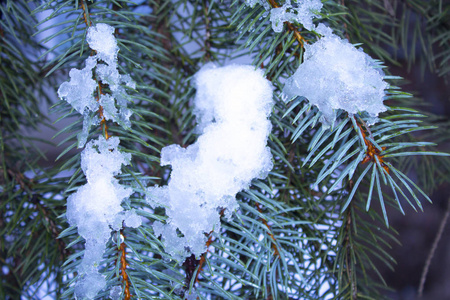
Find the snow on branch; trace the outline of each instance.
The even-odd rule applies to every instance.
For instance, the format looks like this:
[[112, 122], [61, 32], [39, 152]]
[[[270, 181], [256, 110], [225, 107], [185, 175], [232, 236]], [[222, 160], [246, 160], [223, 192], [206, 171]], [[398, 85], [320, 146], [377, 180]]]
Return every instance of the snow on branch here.
[[136, 227], [140, 226], [141, 221], [134, 211], [123, 211], [121, 204], [123, 200], [128, 199], [133, 192], [131, 188], [120, 185], [118, 180], [114, 176], [120, 174], [121, 165], [128, 165], [132, 155], [126, 153], [122, 153], [118, 150], [119, 138], [113, 136], [107, 140], [102, 136], [95, 140], [88, 142], [81, 155], [81, 163], [82, 169], [87, 179], [87, 184], [79, 188], [74, 194], [70, 195], [67, 201], [67, 218], [70, 224], [78, 227], [78, 232], [86, 241], [86, 247], [83, 259], [78, 269], [83, 277], [77, 284], [75, 288], [76, 297], [92, 299], [106, 285], [106, 281], [102, 275], [98, 273], [97, 267], [100, 263], [108, 241], [111, 236], [112, 230], [117, 231], [121, 229], [123, 221], [127, 227]]
[[282, 6], [271, 0], [246, 0], [246, 4], [252, 7], [258, 3], [271, 13], [270, 18], [273, 30], [280, 33], [283, 29], [283, 24], [287, 23], [289, 31], [296, 30], [291, 23], [298, 23], [306, 30], [313, 31], [321, 37], [318, 41], [312, 44], [305, 44], [300, 34], [299, 42], [304, 49], [303, 62], [292, 77], [288, 79], [283, 90], [283, 97], [288, 99], [298, 96], [304, 97], [319, 109], [322, 114], [321, 119], [322, 124], [327, 127], [333, 124], [336, 118], [336, 111], [340, 109], [345, 110], [350, 116], [357, 113], [366, 112], [370, 116], [369, 124], [376, 123], [378, 114], [387, 110], [383, 103], [388, 85], [384, 80], [384, 75], [381, 64], [347, 41], [333, 34], [333, 30], [322, 23], [314, 26], [313, 21], [319, 17], [323, 5], [320, 0], [310, 0], [296, 1], [286, 0]]
[[[368, 124], [376, 123], [378, 114], [386, 110], [383, 102], [388, 85], [384, 80], [384, 74], [380, 63], [374, 60], [368, 55], [348, 42], [333, 34], [333, 30], [322, 23], [316, 26], [312, 22], [319, 17], [323, 5], [320, 0], [310, 0], [296, 1], [286, 0], [282, 6], [271, 0], [246, 0], [246, 4], [252, 7], [258, 3], [270, 12], [272, 27], [275, 32], [282, 32], [284, 23], [286, 23], [289, 30], [298, 33], [300, 43], [304, 50], [303, 62], [292, 77], [288, 79], [283, 90], [283, 96], [288, 99], [298, 96], [304, 97], [319, 109], [322, 114], [321, 119], [322, 124], [327, 127], [333, 124], [336, 118], [336, 110], [341, 109], [347, 111], [350, 116], [365, 111], [371, 119]], [[321, 37], [318, 41], [312, 44], [303, 44], [303, 38], [291, 23], [298, 23], [306, 30], [313, 31]]]
[[283, 23], [287, 21], [291, 23], [296, 22], [303, 25], [304, 28], [308, 30], [314, 30], [313, 19], [319, 17], [318, 12], [319, 13], [323, 6], [320, 0], [307, 0], [301, 1], [293, 6], [290, 0], [287, 0], [282, 7], [275, 7], [271, 9], [271, 14], [270, 19], [272, 23], [272, 27], [275, 32], [281, 32], [283, 28]]
[[245, 1], [248, 6], [253, 7], [258, 3], [264, 7], [268, 14], [270, 11], [270, 20], [272, 24], [272, 29], [278, 33], [283, 31], [283, 25], [285, 22], [302, 24], [301, 25], [306, 29], [310, 31], [315, 30], [321, 34], [320, 29], [313, 25], [313, 20], [320, 17], [320, 12], [323, 6], [322, 2], [319, 0], [293, 0], [294, 4], [292, 4], [291, 0], [286, 0], [284, 4], [280, 7], [275, 1], [269, 0], [247, 0]]
[[[95, 54], [86, 59], [86, 66], [82, 70], [72, 69], [69, 74], [71, 81], [62, 83], [59, 88], [58, 95], [72, 105], [74, 109], [84, 115], [83, 129], [79, 136], [79, 147], [86, 146], [81, 155], [81, 167], [88, 181], [67, 199], [67, 218], [69, 223], [78, 228], [78, 233], [86, 240], [84, 256], [78, 268], [80, 278], [75, 285], [75, 296], [79, 299], [93, 299], [106, 285], [106, 278], [97, 271], [108, 241], [113, 231], [119, 231], [124, 223], [128, 227], [138, 227], [141, 223], [140, 217], [133, 211], [124, 211], [121, 204], [124, 200], [128, 199], [133, 192], [131, 188], [121, 185], [115, 177], [121, 173], [121, 167], [130, 163], [131, 155], [120, 151], [118, 147], [120, 141], [118, 137], [101, 136], [96, 140], [91, 140], [86, 144], [90, 126], [100, 125], [100, 121], [110, 120], [118, 123], [125, 127], [129, 127], [131, 111], [127, 107], [128, 95], [122, 84], [134, 89], [135, 85], [129, 75], [120, 75], [118, 71], [117, 54], [119, 50], [114, 35], [114, 28], [105, 24], [99, 24], [88, 28], [87, 42]], [[110, 94], [101, 93], [100, 85], [109, 86]], [[94, 95], [97, 88], [97, 97]]]
[[232, 65], [219, 68], [207, 63], [195, 76], [197, 92], [195, 99], [195, 109], [200, 135], [196, 143], [185, 148], [173, 144], [162, 149], [160, 165], [172, 165], [172, 171], [168, 186], [150, 188], [148, 199], [150, 203], [166, 207], [167, 224], [155, 223], [153, 227], [156, 235], [161, 235], [167, 252], [182, 261], [192, 254], [198, 257], [206, 251], [207, 233], [220, 230], [220, 211], [224, 211], [226, 217], [230, 217], [238, 207], [235, 197], [238, 192], [249, 187], [253, 178], [265, 178], [273, 166], [271, 152], [267, 146], [267, 139], [272, 126], [268, 119], [273, 105], [272, 94], [273, 90], [269, 81], [264, 78], [262, 70], [256, 70], [251, 66]]
[[[119, 49], [114, 34], [114, 28], [106, 24], [99, 24], [88, 28], [87, 41], [90, 47], [96, 54], [86, 59], [86, 67], [80, 70], [74, 68], [70, 70], [69, 74], [71, 81], [62, 83], [58, 90], [58, 94], [61, 99], [65, 100], [74, 107], [74, 109], [84, 116], [83, 128], [81, 133], [78, 136], [78, 148], [83, 147], [87, 139], [90, 127], [99, 125], [102, 118], [116, 122], [125, 128], [130, 127], [131, 124], [129, 119], [132, 113], [127, 107], [127, 103], [130, 98], [123, 84], [130, 88], [135, 89], [135, 84], [129, 75], [119, 75], [118, 68], [117, 56]], [[104, 94], [98, 91], [96, 97], [94, 92], [100, 84], [108, 85], [112, 94]], [[92, 113], [96, 113], [101, 107], [102, 111], [101, 117], [98, 115], [92, 116]], [[96, 81], [93, 77], [93, 71], [95, 67]]]
[[293, 76], [289, 78], [285, 85], [283, 93], [290, 98], [297, 96], [306, 97], [310, 103], [316, 106], [322, 114], [321, 119], [323, 126], [331, 126], [336, 118], [336, 110], [341, 109], [352, 115], [364, 111], [368, 113], [374, 123], [377, 119], [378, 114], [387, 110], [383, 103], [388, 84], [383, 80], [384, 74], [379, 63], [366, 54], [361, 49], [357, 49], [351, 44], [335, 35], [330, 34], [311, 45], [305, 45], [304, 60]]

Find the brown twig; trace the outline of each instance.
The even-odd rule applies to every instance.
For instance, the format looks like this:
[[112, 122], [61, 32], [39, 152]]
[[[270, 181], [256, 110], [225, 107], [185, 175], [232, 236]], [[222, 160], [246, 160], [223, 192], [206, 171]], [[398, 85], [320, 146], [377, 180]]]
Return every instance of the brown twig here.
[[447, 205], [447, 209], [442, 219], [437, 233], [427, 258], [422, 272], [419, 286], [418, 291], [418, 298], [422, 298], [423, 297], [423, 293], [424, 287], [431, 262], [436, 252], [437, 247], [439, 242], [441, 239], [450, 214], [450, 199], [449, 197]]
[[[213, 231], [211, 231], [208, 235], [208, 239], [206, 243], [206, 250], [201, 256], [200, 260], [196, 259], [194, 254], [187, 258], [183, 264], [186, 273], [185, 282], [186, 287], [189, 287], [190, 284], [192, 279], [194, 279], [194, 284], [199, 282], [199, 275], [203, 268], [203, 266], [206, 260], [206, 256], [209, 252], [209, 247], [212, 243], [212, 235]], [[225, 210], [226, 209], [222, 209], [220, 212], [220, 216], [223, 217]], [[196, 274], [194, 278], [193, 277], [194, 273], [197, 268], [198, 266], [198, 269]]]
[[190, 285], [190, 283], [193, 277], [193, 275], [199, 263], [199, 260], [196, 259], [194, 254], [190, 255], [192, 256], [187, 257], [185, 261], [183, 263], [183, 267], [184, 265], [186, 275], [185, 278], [185, 284], [187, 290]]
[[84, 21], [87, 27], [88, 27], [92, 26], [92, 22], [90, 20], [88, 24], [88, 15], [86, 5], [84, 4], [84, 0], [80, 0], [80, 4], [83, 11], [83, 15]]
[[[131, 297], [130, 286], [130, 282], [129, 277], [126, 271], [127, 266], [126, 255], [126, 246], [123, 240], [119, 247], [120, 263], [120, 274], [125, 285], [124, 294], [124, 299], [129, 300]], [[98, 111], [101, 121], [100, 125], [104, 133], [106, 141], [110, 136], [108, 133], [108, 128], [104, 114], [104, 109], [100, 104]], [[80, 4], [83, 11], [83, 15], [86, 26], [88, 27], [92, 26], [92, 21], [88, 22], [88, 15], [87, 8], [83, 0], [81, 0]], [[104, 95], [102, 84], [94, 78], [97, 82], [97, 92], [96, 99], [99, 103], [101, 95]], [[125, 236], [123, 235], [121, 230], [120, 232], [120, 237], [124, 240]], [[93, 55], [97, 52], [93, 51]]]
[[[130, 283], [129, 277], [126, 271], [127, 266], [128, 264], [126, 260], [126, 245], [124, 241], [123, 241], [120, 246], [119, 250], [120, 260], [120, 274], [125, 285], [124, 294], [124, 300], [131, 300]], [[120, 231], [119, 239], [120, 238], [124, 240], [126, 236], [122, 235], [122, 231]]]
[[199, 264], [198, 270], [195, 277], [195, 282], [198, 283], [199, 281], [198, 276], [199, 278], [199, 273], [202, 271], [203, 267], [204, 264], [206, 260], [206, 256], [209, 251], [209, 246], [211, 245], [212, 241], [212, 232], [211, 232], [207, 241], [206, 244], [207, 249], [205, 253], [203, 253], [199, 261], [198, 266]]
[[[187, 258], [186, 259], [183, 264], [185, 271], [186, 275], [185, 280], [185, 289], [188, 290], [192, 280], [194, 280], [194, 284], [199, 283], [199, 275], [203, 268], [203, 266], [206, 260], [206, 256], [209, 251], [209, 246], [211, 245], [212, 241], [212, 230], [209, 235], [209, 237], [206, 243], [207, 250], [202, 254], [200, 260], [196, 259], [194, 254], [193, 254]], [[195, 270], [197, 270], [197, 271], [194, 278], [194, 276]]]
[[[98, 113], [101, 120], [101, 127], [105, 134], [105, 139], [109, 139], [110, 135], [108, 133], [108, 128], [106, 124], [106, 120], [103, 113], [103, 108], [100, 104]], [[86, 3], [85, 5], [84, 0], [80, 0], [80, 5], [83, 11], [83, 15], [84, 21], [87, 27], [91, 27], [92, 25], [92, 21], [88, 20], [89, 12], [88, 14]], [[100, 100], [100, 96], [104, 94], [102, 90], [102, 87], [100, 82], [98, 82], [96, 78], [94, 78], [97, 82], [98, 86], [97, 87], [97, 94], [96, 99], [98, 103]], [[92, 51], [94, 52], [90, 55], [95, 55], [97, 51]]]
[[[372, 134], [368, 126], [364, 123], [363, 122], [364, 128], [364, 130], [360, 122], [359, 124], [353, 115], [352, 117], [359, 128], [363, 138], [365, 144], [366, 144], [367, 148], [366, 155], [362, 161], [361, 160], [361, 164], [371, 161], [375, 163], [378, 161], [387, 173], [389, 173], [389, 169], [387, 165], [384, 163], [383, 156], [380, 155], [381, 151], [376, 147], [366, 138], [368, 133], [371, 138]], [[384, 147], [382, 147], [382, 151], [383, 150], [387, 149]]]
[[[260, 219], [262, 222], [266, 227], [267, 227], [269, 235], [272, 240], [272, 247], [274, 251], [274, 255], [279, 257], [280, 256], [278, 246], [277, 246], [275, 237], [272, 231], [270, 226], [266, 220], [262, 218]], [[259, 203], [256, 202], [255, 204], [258, 211], [258, 212], [262, 213], [262, 210], [259, 204]]]

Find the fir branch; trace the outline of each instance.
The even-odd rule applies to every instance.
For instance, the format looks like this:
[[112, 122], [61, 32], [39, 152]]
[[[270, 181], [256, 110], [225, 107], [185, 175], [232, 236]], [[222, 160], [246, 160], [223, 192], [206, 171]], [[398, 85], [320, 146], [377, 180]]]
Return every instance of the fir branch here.
[[[436, 165], [436, 161], [426, 158], [419, 167], [410, 158], [412, 154], [443, 154], [428, 150], [434, 144], [412, 134], [433, 128], [420, 123], [421, 114], [392, 108], [376, 124], [368, 127], [366, 115], [338, 116], [336, 125], [327, 131], [319, 127], [320, 112], [299, 96], [287, 105], [278, 96], [286, 78], [293, 74], [303, 59], [303, 46], [317, 38], [317, 33], [304, 30], [288, 21], [282, 33], [274, 33], [270, 25], [270, 13], [258, 4], [252, 7], [224, 1], [193, 0], [155, 1], [138, 4], [127, 1], [77, 1], [50, 0], [37, 7], [36, 12], [52, 9], [51, 15], [40, 23], [44, 27], [39, 33], [55, 28], [58, 32], [48, 35], [45, 41], [65, 37], [42, 55], [53, 58], [35, 63], [14, 49], [22, 49], [2, 39], [23, 30], [7, 29], [7, 21], [0, 23], [2, 52], [8, 59], [2, 61], [0, 95], [12, 105], [1, 112], [0, 160], [3, 176], [0, 180], [6, 199], [0, 206], [0, 242], [7, 247], [0, 252], [1, 264], [12, 270], [1, 280], [0, 295], [3, 287], [22, 290], [22, 297], [34, 298], [27, 282], [43, 281], [47, 274], [31, 268], [43, 261], [49, 275], [57, 274], [57, 290], [68, 284], [66, 292], [56, 298], [73, 298], [75, 274], [82, 252], [69, 254], [62, 269], [67, 276], [63, 277], [58, 265], [62, 247], [77, 251], [82, 249], [82, 238], [76, 235], [76, 228], [68, 228], [59, 233], [61, 226], [56, 216], [65, 213], [59, 199], [61, 191], [72, 191], [83, 182], [78, 155], [64, 156], [73, 146], [65, 146], [61, 156], [64, 170], [71, 170], [70, 180], [52, 178], [57, 171], [37, 176], [30, 188], [26, 184], [29, 179], [18, 176], [35, 163], [33, 153], [26, 154], [28, 140], [17, 130], [23, 125], [32, 127], [40, 123], [39, 107], [29, 103], [38, 103], [34, 90], [21, 87], [42, 85], [39, 74], [59, 79], [56, 75], [71, 65], [78, 66], [88, 54], [84, 42], [86, 29], [99, 20], [114, 26], [120, 50], [121, 69], [136, 79], [138, 93], [134, 95], [132, 129], [126, 129], [102, 121], [101, 128], [105, 137], [120, 136], [123, 151], [133, 154], [133, 166], [124, 169], [118, 180], [131, 186], [135, 192], [123, 206], [135, 210], [146, 222], [139, 228], [124, 227], [121, 232], [127, 238], [118, 243], [108, 242], [99, 271], [107, 277], [107, 286], [96, 298], [108, 298], [110, 288], [120, 284], [124, 290], [121, 297], [180, 299], [191, 286], [201, 299], [265, 299], [382, 298], [380, 283], [384, 283], [376, 267], [375, 259], [392, 268], [393, 259], [384, 249], [394, 240], [393, 230], [382, 227], [383, 220], [387, 225], [388, 206], [401, 208], [404, 200], [414, 208], [421, 207], [421, 198], [429, 199], [416, 182], [405, 175], [412, 169], [428, 177], [426, 186], [436, 184], [434, 173], [445, 179], [447, 164]], [[272, 153], [274, 166], [266, 180], [254, 180], [249, 190], [238, 194], [240, 208], [230, 220], [222, 220], [222, 227], [206, 238], [206, 251], [197, 259], [190, 257], [182, 267], [163, 249], [163, 242], [156, 237], [151, 224], [166, 220], [164, 209], [151, 207], [145, 200], [147, 186], [167, 184], [169, 171], [159, 165], [160, 148], [175, 142], [184, 147], [191, 144], [196, 138], [194, 115], [190, 102], [195, 92], [191, 85], [193, 75], [207, 60], [222, 64], [234, 56], [229, 52], [238, 48], [251, 56], [254, 66], [262, 67], [275, 87], [275, 105], [271, 118], [273, 129], [267, 144]], [[392, 7], [382, 2], [342, 0], [324, 2], [322, 12], [331, 28], [355, 42], [363, 42], [365, 49], [384, 59], [396, 60], [384, 49], [404, 43], [404, 35], [417, 29], [400, 22], [400, 15], [408, 16], [400, 6]], [[424, 12], [415, 12], [428, 27], [417, 31], [425, 46], [437, 45], [436, 37], [443, 33], [442, 12], [421, 0], [405, 0], [410, 11], [424, 8]], [[59, 131], [72, 143], [81, 124], [77, 120]], [[443, 37], [442, 50], [423, 57], [439, 64], [448, 48]], [[66, 104], [55, 106], [65, 117], [76, 116]], [[107, 85], [96, 85], [95, 99], [110, 92]], [[388, 97], [391, 105], [405, 94], [390, 91]], [[270, 0], [262, 4], [278, 9], [284, 1]], [[2, 20], [14, 20], [15, 14], [6, 13], [2, 3]], [[371, 206], [377, 197], [383, 210], [378, 214]], [[28, 41], [33, 32], [25, 30], [18, 40]], [[27, 20], [27, 10], [18, 9], [19, 19]], [[39, 258], [17, 255], [7, 261], [5, 251]], [[22, 81], [9, 79], [16, 68]], [[141, 14], [139, 10], [148, 6], [152, 9], [150, 13]], [[9, 233], [18, 242], [10, 243], [4, 233]], [[408, 47], [407, 57], [414, 57], [413, 49]], [[427, 137], [436, 142], [445, 135]], [[102, 107], [95, 115], [104, 119]], [[385, 34], [382, 29], [389, 29], [393, 36]], [[51, 26], [44, 23], [49, 19], [55, 21]], [[29, 238], [37, 240], [35, 249]], [[45, 251], [47, 260], [40, 260]], [[54, 240], [57, 232], [62, 239]], [[9, 287], [3, 281], [12, 280]]]
[[[342, 266], [343, 270], [345, 270], [347, 277], [347, 282], [350, 282], [351, 298], [352, 300], [357, 298], [358, 291], [356, 281], [356, 274], [354, 274], [354, 268], [355, 262], [352, 262], [354, 257], [353, 249], [352, 244], [354, 243], [350, 241], [354, 233], [352, 232], [353, 230], [352, 219], [353, 221], [353, 207], [350, 206], [347, 210], [345, 220], [344, 238], [342, 246], [343, 250], [345, 253], [345, 260], [344, 258], [345, 265]], [[345, 284], [341, 284], [341, 286], [345, 286]]]

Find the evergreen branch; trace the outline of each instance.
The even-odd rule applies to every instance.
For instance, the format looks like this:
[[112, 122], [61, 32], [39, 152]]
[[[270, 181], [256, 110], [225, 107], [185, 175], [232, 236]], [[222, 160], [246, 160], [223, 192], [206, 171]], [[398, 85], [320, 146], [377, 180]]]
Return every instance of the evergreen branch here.
[[[337, 238], [338, 243], [343, 246], [338, 247], [334, 268], [339, 280], [340, 294], [344, 299], [357, 299], [361, 297], [367, 297], [371, 299], [382, 299], [383, 297], [380, 293], [379, 287], [369, 284], [374, 281], [370, 277], [372, 273], [376, 274], [385, 286], [386, 285], [373, 260], [376, 258], [391, 268], [391, 264], [393, 260], [386, 251], [382, 250], [382, 245], [390, 247], [389, 243], [381, 237], [384, 235], [395, 242], [399, 242], [388, 232], [382, 231], [375, 223], [365, 220], [358, 213], [361, 203], [355, 201], [348, 207], [344, 213], [344, 219]], [[378, 213], [371, 210], [367, 213], [379, 223]], [[376, 249], [372, 249], [374, 244], [378, 246]]]
[[[36, 127], [42, 118], [35, 91], [44, 82], [39, 74], [48, 76], [45, 82], [60, 78], [55, 75], [72, 65], [79, 65], [87, 56], [85, 36], [88, 27], [100, 20], [115, 27], [115, 34], [120, 50], [120, 71], [131, 75], [137, 83], [131, 129], [104, 122], [106, 112], [102, 106], [90, 116], [103, 119], [101, 125], [88, 135], [121, 136], [121, 151], [133, 154], [132, 163], [117, 179], [133, 188], [134, 193], [122, 206], [135, 211], [146, 220], [138, 229], [124, 227], [118, 234], [126, 235], [126, 240], [108, 242], [98, 269], [106, 279], [106, 288], [95, 297], [154, 298], [269, 299], [382, 298], [383, 281], [375, 260], [392, 269], [393, 260], [385, 249], [395, 239], [390, 228], [379, 227], [387, 221], [388, 206], [398, 207], [401, 213], [404, 200], [415, 209], [421, 206], [421, 196], [430, 200], [415, 181], [406, 176], [412, 169], [426, 178], [425, 191], [446, 179], [448, 162], [437, 165], [434, 158], [421, 158], [420, 164], [410, 159], [411, 155], [443, 154], [428, 150], [433, 144], [417, 134], [438, 124], [436, 120], [420, 124], [421, 113], [392, 108], [371, 127], [364, 113], [350, 117], [338, 112], [337, 121], [329, 130], [319, 127], [321, 113], [299, 96], [287, 105], [278, 96], [286, 78], [293, 74], [303, 59], [303, 45], [318, 38], [317, 32], [302, 30], [297, 23], [286, 22], [283, 33], [275, 33], [270, 26], [270, 8], [280, 8], [284, 1], [269, 0], [251, 8], [248, 1], [239, 7], [230, 1], [186, 0], [144, 2], [137, 4], [127, 1], [76, 1], [48, 0], [34, 12], [52, 11], [41, 23], [46, 42], [55, 39], [53, 48], [38, 50], [44, 55], [36, 62], [22, 52], [22, 44], [31, 43], [32, 27], [25, 30], [15, 24], [28, 20], [29, 12], [11, 1], [1, 7], [0, 23], [2, 63], [0, 71], [0, 95], [5, 109], [0, 112], [1, 190], [6, 196], [0, 205], [0, 242], [6, 249], [0, 251], [0, 264], [10, 270], [0, 281], [0, 295], [19, 291], [24, 298], [36, 298], [36, 287], [56, 274], [56, 298], [72, 298], [83, 251], [83, 240], [74, 226], [61, 231], [58, 216], [64, 215], [65, 208], [59, 204], [62, 191], [71, 192], [84, 182], [78, 154], [68, 157], [64, 155], [77, 146], [73, 142], [81, 125], [79, 119], [59, 131], [69, 143], [61, 152], [62, 168], [70, 171], [69, 178], [55, 179], [56, 172], [36, 169], [37, 174], [31, 186], [26, 185], [30, 179], [19, 175], [35, 167], [37, 149], [27, 152], [32, 141], [18, 130], [23, 126]], [[169, 253], [164, 252], [164, 243], [154, 233], [151, 223], [166, 221], [164, 207], [153, 207], [143, 199], [148, 196], [147, 186], [167, 184], [169, 170], [159, 165], [161, 148], [174, 142], [185, 147], [196, 139], [194, 112], [191, 104], [195, 91], [191, 86], [193, 76], [206, 61], [222, 64], [234, 56], [229, 51], [240, 48], [253, 59], [253, 65], [263, 68], [275, 87], [275, 103], [270, 120], [273, 126], [267, 144], [273, 156], [273, 168], [265, 180], [254, 180], [250, 188], [238, 196], [239, 209], [232, 218], [222, 218], [222, 227], [205, 237], [206, 251], [197, 259], [189, 257], [181, 267]], [[448, 71], [442, 64], [448, 51], [442, 8], [421, 0], [404, 0], [409, 12], [405, 15], [402, 7], [375, 1], [340, 0], [323, 2], [322, 16], [337, 35], [342, 34], [353, 42], [364, 42], [367, 50], [384, 59], [397, 60], [385, 48], [404, 46], [409, 61], [422, 60], [404, 37], [414, 33], [424, 49], [440, 45], [424, 58]], [[112, 91], [97, 81], [94, 97], [98, 100]], [[65, 117], [78, 116], [67, 105], [57, 104], [56, 109]], [[427, 29], [409, 26], [408, 16], [419, 16], [420, 24], [428, 24]], [[58, 267], [63, 247], [77, 251], [68, 256], [62, 268]], [[405, 94], [397, 90], [387, 94], [388, 101], [401, 101]], [[381, 209], [379, 214], [370, 206], [378, 196]], [[426, 138], [434, 142], [446, 137], [440, 133]], [[42, 272], [34, 266], [46, 266]], [[63, 295], [58, 291], [67, 286]]]
[[353, 210], [350, 206], [346, 215], [344, 242], [342, 246], [345, 250], [344, 250], [346, 254], [345, 257], [343, 269], [346, 271], [348, 283], [349, 281], [351, 285], [350, 289], [351, 291], [351, 299], [357, 299], [358, 291], [356, 281], [356, 276], [353, 272], [355, 262], [351, 262], [354, 257], [354, 254], [351, 245], [350, 239], [352, 235], [352, 223], [353, 215], [352, 217]]
[[51, 217], [50, 212], [39, 202], [39, 198], [43, 197], [38, 195], [34, 194], [31, 199], [30, 201], [35, 204], [37, 209], [38, 209], [43, 213], [45, 221], [48, 223], [49, 229], [52, 235], [53, 240], [57, 241], [60, 254], [61, 256], [59, 260], [64, 261], [69, 254], [70, 256], [70, 250], [67, 249], [65, 243], [63, 239], [59, 238], [60, 234], [60, 230], [57, 228], [57, 224], [55, 222]]

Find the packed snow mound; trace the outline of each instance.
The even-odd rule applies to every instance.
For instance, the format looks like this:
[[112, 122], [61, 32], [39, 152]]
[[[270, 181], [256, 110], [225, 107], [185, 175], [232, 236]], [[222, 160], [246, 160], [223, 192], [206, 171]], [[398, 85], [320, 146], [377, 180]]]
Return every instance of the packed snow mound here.
[[389, 85], [383, 80], [384, 74], [379, 64], [361, 50], [356, 48], [347, 41], [331, 34], [310, 45], [305, 45], [304, 60], [292, 77], [287, 80], [283, 92], [288, 98], [299, 96], [307, 98], [309, 102], [317, 107], [322, 114], [321, 120], [324, 126], [329, 126], [333, 124], [336, 118], [336, 110], [343, 109], [351, 115], [361, 112], [367, 112], [374, 121], [381, 112], [387, 111], [383, 103], [385, 95], [385, 90]]
[[[172, 171], [168, 186], [149, 188], [149, 201], [166, 207], [167, 224], [155, 223], [154, 228], [156, 235], [161, 235], [167, 252], [180, 260], [192, 254], [198, 256], [205, 252], [206, 234], [220, 229], [220, 214], [222, 210], [228, 217], [238, 206], [235, 197], [238, 192], [249, 187], [253, 178], [265, 178], [273, 166], [271, 152], [267, 146], [267, 139], [272, 126], [268, 119], [273, 105], [272, 95], [273, 90], [269, 81], [265, 79], [261, 70], [256, 70], [251, 66], [232, 65], [220, 68], [208, 63], [195, 75], [195, 83], [197, 91], [194, 110], [197, 118], [200, 135], [196, 143], [185, 148], [178, 145], [170, 145], [161, 150], [161, 165], [172, 165]], [[182, 233], [182, 237], [178, 236], [177, 229]]]

